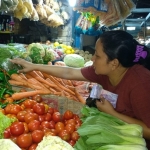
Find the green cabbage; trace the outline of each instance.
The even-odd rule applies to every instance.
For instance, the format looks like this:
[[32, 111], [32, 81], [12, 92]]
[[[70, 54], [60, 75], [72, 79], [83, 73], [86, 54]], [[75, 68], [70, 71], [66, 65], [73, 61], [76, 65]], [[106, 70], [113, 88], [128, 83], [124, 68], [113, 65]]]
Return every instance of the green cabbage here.
[[77, 54], [69, 54], [64, 57], [64, 61], [67, 66], [72, 67], [78, 68], [83, 67], [85, 62], [83, 57]]

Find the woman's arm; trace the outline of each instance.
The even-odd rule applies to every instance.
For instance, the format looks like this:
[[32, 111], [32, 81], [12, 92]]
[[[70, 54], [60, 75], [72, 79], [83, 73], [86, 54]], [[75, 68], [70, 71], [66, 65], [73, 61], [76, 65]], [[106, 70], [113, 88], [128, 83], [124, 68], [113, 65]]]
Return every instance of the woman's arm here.
[[21, 73], [22, 72], [29, 72], [35, 70], [41, 71], [57, 77], [67, 79], [74, 80], [78, 80], [87, 81], [83, 76], [81, 72], [81, 69], [79, 68], [74, 68], [62, 66], [48, 65], [38, 64], [34, 64], [30, 62], [23, 60], [25, 59], [15, 58], [16, 59], [12, 59], [11, 62], [22, 66], [24, 68], [18, 71]]
[[96, 101], [97, 108], [101, 111], [111, 115], [120, 119], [121, 120], [130, 124], [137, 124], [143, 127], [143, 137], [148, 140], [150, 140], [150, 128], [147, 127], [143, 122], [139, 120], [125, 115], [117, 112], [118, 111], [115, 111], [113, 107], [110, 103], [110, 102], [106, 100], [103, 98], [100, 99], [103, 101]]

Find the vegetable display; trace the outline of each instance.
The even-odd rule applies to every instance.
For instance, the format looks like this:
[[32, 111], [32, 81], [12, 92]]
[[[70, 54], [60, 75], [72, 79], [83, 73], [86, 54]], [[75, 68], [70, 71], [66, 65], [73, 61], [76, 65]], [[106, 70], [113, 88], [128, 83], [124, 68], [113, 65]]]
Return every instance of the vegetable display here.
[[91, 108], [85, 105], [82, 109], [83, 118], [82, 119], [83, 122], [81, 126], [77, 131], [79, 133], [80, 137], [78, 141], [76, 142], [75, 147], [76, 150], [86, 149], [93, 150], [110, 150], [115, 149], [113, 150], [121, 149], [123, 150], [128, 149], [133, 150], [137, 149], [142, 150], [147, 150], [146, 146], [146, 142], [142, 136], [142, 127], [136, 124], [128, 124], [108, 114], [101, 112], [95, 108]]
[[[18, 104], [9, 104], [5, 107], [2, 115], [6, 117], [10, 120], [15, 120], [15, 122], [7, 123], [6, 127], [6, 123], [2, 122], [5, 126], [4, 130], [0, 130], [1, 135], [6, 139], [10, 139], [15, 143], [22, 149], [30, 150], [32, 148], [36, 149], [36, 147], [40, 147], [40, 145], [43, 145], [43, 141], [45, 144], [45, 139], [47, 139], [48, 140], [47, 146], [50, 147], [49, 143], [53, 142], [53, 146], [55, 147], [59, 147], [64, 145], [64, 150], [68, 148], [73, 149], [72, 146], [75, 144], [79, 137], [79, 134], [75, 131], [81, 126], [82, 122], [79, 117], [79, 116], [75, 114], [70, 110], [66, 110], [64, 114], [60, 114], [58, 110], [48, 106], [46, 103], [42, 102], [37, 102], [35, 98], [33, 101], [31, 96], [30, 99], [25, 99], [22, 103]], [[49, 140], [53, 138], [48, 138], [52, 136], [57, 136], [57, 138], [54, 137], [56, 140]], [[61, 144], [59, 145], [59, 140]], [[39, 145], [37, 144], [42, 143]], [[6, 118], [5, 121], [7, 121]]]

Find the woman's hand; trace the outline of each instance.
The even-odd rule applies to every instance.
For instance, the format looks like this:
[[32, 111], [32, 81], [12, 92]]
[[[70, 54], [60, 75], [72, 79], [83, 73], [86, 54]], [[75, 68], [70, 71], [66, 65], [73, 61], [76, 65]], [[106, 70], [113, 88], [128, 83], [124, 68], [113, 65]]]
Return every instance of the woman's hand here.
[[17, 58], [9, 60], [13, 63], [20, 65], [24, 68], [20, 70], [18, 70], [18, 73], [24, 72], [28, 72], [36, 69], [35, 68], [36, 65], [23, 59], [19, 58]]
[[116, 112], [111, 103], [103, 97], [101, 97], [99, 102], [99, 100], [96, 101], [96, 105], [99, 110], [106, 113], [111, 115], [115, 112]]

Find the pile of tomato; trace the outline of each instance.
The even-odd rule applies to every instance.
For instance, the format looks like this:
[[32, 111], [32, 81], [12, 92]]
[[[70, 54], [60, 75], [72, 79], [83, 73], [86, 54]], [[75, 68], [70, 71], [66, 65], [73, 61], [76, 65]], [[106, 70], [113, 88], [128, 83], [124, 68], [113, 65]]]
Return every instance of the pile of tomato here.
[[6, 116], [10, 117], [14, 117], [18, 120], [11, 124], [11, 126], [7, 128], [4, 132], [4, 138], [6, 139], [10, 139], [16, 143], [22, 150], [35, 150], [37, 146], [37, 144], [44, 138], [42, 137], [49, 135], [62, 137], [61, 138], [66, 141], [73, 146], [79, 138], [79, 134], [77, 132], [77, 128], [81, 126], [82, 123], [78, 115], [69, 110], [66, 110], [64, 114], [60, 114], [58, 110], [48, 106], [48, 105], [42, 102], [37, 102], [37, 101], [30, 98], [31, 99], [26, 99], [23, 103], [19, 104], [8, 104], [6, 108], [5, 108], [3, 112]]

